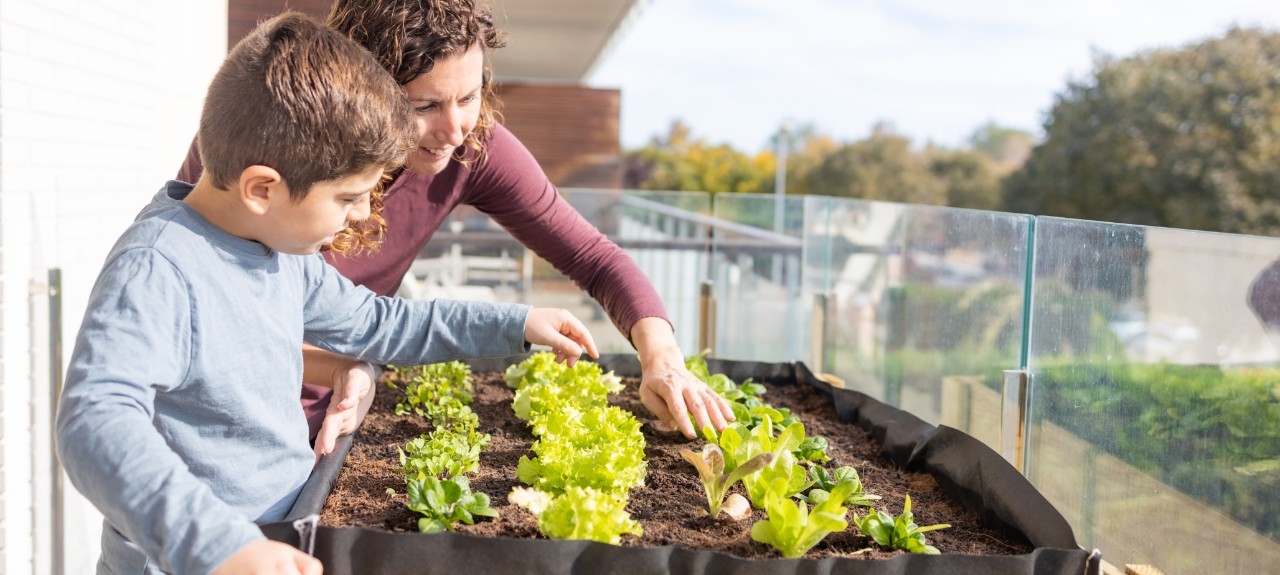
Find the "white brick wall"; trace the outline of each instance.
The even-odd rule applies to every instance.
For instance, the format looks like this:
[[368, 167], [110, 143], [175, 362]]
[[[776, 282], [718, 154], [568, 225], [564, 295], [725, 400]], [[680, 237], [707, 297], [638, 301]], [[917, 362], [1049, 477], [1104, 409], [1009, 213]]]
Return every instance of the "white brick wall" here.
[[[49, 268], [60, 267], [63, 278], [63, 355], [68, 356], [91, 286], [108, 247], [164, 180], [175, 175], [196, 128], [204, 88], [226, 52], [227, 0], [4, 0], [0, 5], [0, 359], [0, 574], [51, 573], [50, 469], [47, 300], [43, 285]], [[65, 573], [91, 573], [97, 558], [100, 517], [69, 485], [65, 506]]]

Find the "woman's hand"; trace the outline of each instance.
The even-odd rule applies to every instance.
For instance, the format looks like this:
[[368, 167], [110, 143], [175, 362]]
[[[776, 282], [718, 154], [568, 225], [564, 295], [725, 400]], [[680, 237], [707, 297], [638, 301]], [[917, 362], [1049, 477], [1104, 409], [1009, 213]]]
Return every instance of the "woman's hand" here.
[[574, 365], [584, 352], [593, 358], [598, 358], [599, 354], [595, 344], [585, 325], [568, 311], [554, 308], [532, 308], [526, 317], [524, 338], [528, 343], [549, 346], [554, 354], [557, 362], [563, 362], [570, 366]]
[[729, 403], [685, 368], [684, 357], [675, 341], [673, 328], [666, 320], [658, 317], [647, 317], [633, 325], [631, 333], [632, 341], [640, 355], [642, 375], [640, 389], [641, 402], [658, 418], [660, 426], [670, 429], [678, 429], [688, 440], [696, 437], [694, 423], [699, 429], [709, 426], [719, 431], [734, 419]]

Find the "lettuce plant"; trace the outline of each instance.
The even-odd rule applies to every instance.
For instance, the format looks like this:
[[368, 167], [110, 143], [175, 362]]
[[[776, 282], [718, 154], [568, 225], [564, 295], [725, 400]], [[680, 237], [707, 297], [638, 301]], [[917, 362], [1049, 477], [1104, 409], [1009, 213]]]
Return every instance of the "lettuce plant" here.
[[940, 554], [937, 548], [927, 544], [923, 533], [950, 527], [950, 524], [938, 524], [922, 527], [916, 525], [912, 514], [910, 497], [906, 496], [902, 513], [895, 518], [882, 511], [873, 511], [864, 518], [860, 518], [854, 511], [854, 520], [860, 531], [870, 537], [882, 546], [903, 549], [912, 553], [933, 554]]
[[805, 467], [798, 464], [790, 451], [772, 452], [774, 459], [757, 472], [743, 477], [743, 483], [748, 499], [755, 508], [764, 510], [768, 500], [781, 498], [785, 499], [802, 492], [811, 484]]
[[708, 512], [713, 519], [717, 518], [730, 488], [743, 477], [760, 470], [773, 460], [773, 454], [767, 453], [759, 454], [738, 466], [726, 470], [724, 454], [718, 446], [707, 442], [699, 454], [683, 448], [680, 452], [682, 457], [697, 468], [708, 502]]
[[442, 478], [455, 477], [478, 470], [480, 452], [490, 442], [490, 436], [473, 432], [459, 432], [439, 427], [428, 434], [409, 441], [403, 449], [398, 449], [401, 463], [401, 471], [408, 477], [430, 476]]
[[570, 487], [561, 495], [553, 495], [536, 489], [515, 487], [509, 496], [511, 502], [527, 509], [537, 517], [540, 531], [549, 538], [591, 540], [616, 545], [620, 543], [622, 534], [643, 535], [643, 529], [625, 510], [626, 500], [592, 488]]
[[810, 509], [806, 502], [792, 500], [788, 497], [772, 497], [765, 502], [767, 518], [754, 523], [750, 532], [753, 540], [773, 546], [786, 558], [800, 557], [832, 532], [842, 531], [849, 526], [845, 516], [847, 509], [842, 502], [853, 487], [851, 483], [843, 483], [836, 486], [829, 498]]
[[424, 515], [418, 522], [419, 531], [427, 534], [453, 530], [456, 523], [460, 521], [467, 524], [474, 524], [474, 517], [497, 517], [498, 513], [489, 505], [490, 501], [485, 493], [471, 493], [468, 479], [460, 476], [442, 480], [432, 476], [426, 476], [407, 479], [408, 509]]
[[850, 466], [842, 466], [831, 472], [820, 466], [815, 466], [810, 469], [810, 477], [813, 482], [811, 488], [804, 494], [797, 497], [812, 504], [820, 503], [826, 500], [837, 485], [848, 482], [853, 485], [842, 504], [851, 506], [858, 505], [871, 507], [873, 500], [879, 500], [880, 496], [865, 493], [861, 482], [856, 470]]
[[[396, 368], [396, 379], [407, 380], [405, 384], [405, 399], [396, 405], [395, 412], [398, 416], [412, 412], [422, 417], [433, 420], [440, 419], [439, 414], [446, 410], [457, 411], [459, 407], [469, 405], [473, 399], [474, 388], [470, 376], [470, 369], [464, 362], [452, 361], [422, 366], [403, 368]], [[389, 382], [392, 387], [396, 386]]]
[[555, 361], [555, 354], [545, 351], [532, 354], [524, 360], [508, 367], [504, 374], [504, 379], [510, 389], [517, 390], [531, 383], [554, 381], [564, 371], [565, 366]]
[[517, 466], [517, 475], [523, 483], [557, 495], [570, 486], [589, 487], [604, 491], [625, 494], [632, 488], [643, 485], [647, 469], [643, 451], [645, 443], [640, 424], [631, 413], [615, 406], [591, 406], [583, 410], [565, 409], [536, 415], [533, 419], [543, 424], [543, 432], [534, 431], [540, 438], [530, 447], [536, 457], [521, 456]]
[[640, 534], [640, 525], [631, 519], [625, 508], [629, 489], [643, 485], [647, 467], [643, 449], [645, 444], [639, 423], [630, 412], [608, 404], [608, 394], [622, 390], [621, 380], [612, 373], [605, 374], [594, 362], [580, 361], [570, 368], [554, 363], [552, 354], [534, 354], [507, 372], [507, 383], [516, 388], [512, 407], [518, 417], [527, 421], [537, 440], [532, 447], [534, 457], [522, 456], [517, 466], [518, 478], [535, 489], [517, 488], [508, 496], [512, 502], [525, 507], [538, 516], [541, 532], [552, 538], [587, 539], [617, 544], [624, 533]]

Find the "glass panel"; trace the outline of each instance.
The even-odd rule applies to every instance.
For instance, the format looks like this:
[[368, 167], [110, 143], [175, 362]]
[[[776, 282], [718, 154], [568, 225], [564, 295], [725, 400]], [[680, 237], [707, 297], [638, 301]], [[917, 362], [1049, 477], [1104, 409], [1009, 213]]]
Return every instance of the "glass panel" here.
[[[483, 213], [468, 206], [458, 206], [423, 250], [400, 291], [409, 297], [441, 297], [525, 303], [529, 305], [566, 308], [586, 323], [602, 353], [629, 353], [635, 351], [595, 301], [544, 260], [526, 248]], [[656, 288], [677, 331], [677, 342], [686, 354], [697, 352], [699, 287], [708, 274], [710, 196], [699, 192], [642, 192], [638, 191], [563, 189], [562, 196], [590, 222], [626, 251]]]
[[[656, 289], [676, 330], [677, 342], [686, 355], [698, 353], [699, 317], [699, 289], [708, 275], [711, 220], [710, 196], [702, 192], [671, 192], [622, 190], [565, 190], [564, 197], [612, 240], [628, 253]], [[601, 343], [601, 329], [593, 329], [593, 336], [601, 346], [601, 352], [630, 353], [635, 351], [616, 328], [609, 327], [609, 336], [618, 336], [607, 346]], [[604, 312], [595, 301], [586, 299], [602, 317]]]
[[805, 299], [802, 287], [803, 231], [805, 220], [805, 198], [800, 196], [780, 197], [768, 194], [720, 193], [714, 199], [714, 213], [719, 220], [713, 232], [711, 272], [716, 303], [716, 314], [714, 355], [719, 358], [770, 362], [794, 361], [808, 356], [809, 350], [811, 301]]
[[[1280, 562], [1280, 408], [1280, 331], [1267, 332], [1261, 317], [1280, 319], [1280, 272], [1270, 268], [1280, 251], [1279, 239], [1046, 218], [1038, 218], [1028, 364], [1032, 375], [1027, 475], [1068, 519], [1082, 545], [1099, 548], [1110, 564], [1152, 564], [1166, 574], [1272, 572]], [[1250, 306], [1250, 294], [1256, 295], [1257, 314]]]
[[906, 410], [930, 422], [960, 428], [997, 449], [1000, 429], [1000, 387], [1004, 370], [1021, 367], [1024, 303], [1026, 298], [1028, 241], [1032, 219], [1024, 215], [834, 198], [809, 215], [821, 224], [810, 225], [804, 241], [811, 261], [826, 260], [830, 271], [811, 286], [827, 294], [825, 370], [842, 379], [846, 385]]

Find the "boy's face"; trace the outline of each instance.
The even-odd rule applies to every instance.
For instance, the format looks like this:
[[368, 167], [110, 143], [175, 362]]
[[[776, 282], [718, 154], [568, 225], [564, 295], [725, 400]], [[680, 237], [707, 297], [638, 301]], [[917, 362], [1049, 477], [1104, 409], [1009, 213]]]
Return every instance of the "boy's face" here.
[[464, 54], [436, 61], [431, 71], [408, 82], [403, 87], [414, 109], [419, 135], [418, 147], [407, 156], [406, 167], [415, 173], [430, 176], [440, 173], [447, 165], [456, 148], [464, 143], [466, 136], [475, 128], [481, 109], [483, 82], [483, 52], [477, 43]]
[[271, 196], [268, 217], [259, 241], [280, 252], [301, 255], [315, 253], [323, 246], [332, 242], [335, 234], [347, 227], [349, 222], [362, 221], [370, 216], [370, 192], [379, 181], [383, 173], [383, 168], [375, 166], [361, 172], [335, 180], [329, 180], [316, 183], [301, 201], [294, 201], [285, 193]]

